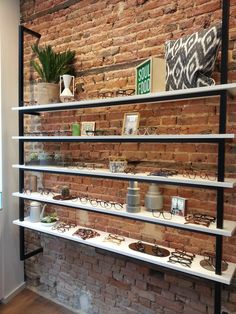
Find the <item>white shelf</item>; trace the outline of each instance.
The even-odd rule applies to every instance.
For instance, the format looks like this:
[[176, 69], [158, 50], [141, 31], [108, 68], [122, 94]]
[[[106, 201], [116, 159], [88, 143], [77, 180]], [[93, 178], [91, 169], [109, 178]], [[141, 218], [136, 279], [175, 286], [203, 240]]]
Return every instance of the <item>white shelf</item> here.
[[120, 179], [133, 180], [153, 182], [157, 182], [165, 184], [171, 183], [174, 184], [193, 185], [201, 187], [201, 186], [208, 187], [214, 187], [233, 188], [236, 184], [235, 179], [228, 179], [223, 182], [206, 180], [204, 179], [187, 179], [181, 175], [177, 175], [169, 177], [155, 176], [149, 176], [148, 173], [127, 174], [125, 173], [112, 173], [107, 169], [97, 169], [93, 170], [83, 169], [74, 169], [67, 167], [45, 166], [39, 166], [21, 165], [17, 164], [12, 166], [14, 167], [12, 168], [25, 169], [23, 170], [36, 171], [55, 172], [59, 173], [80, 175], [97, 177], [101, 177], [109, 179]]
[[[144, 95], [139, 95], [120, 97], [109, 98], [90, 100], [85, 100], [65, 103], [61, 103], [41, 105], [36, 105], [17, 107], [13, 107], [12, 110], [19, 111], [42, 111], [65, 110], [69, 107], [71, 109], [79, 109], [79, 107], [83, 108], [87, 106], [92, 107], [116, 105], [127, 103], [127, 104], [138, 103], [146, 103], [144, 102], [154, 103], [158, 101], [167, 101], [174, 100], [176, 101], [188, 98], [189, 94], [194, 96], [191, 98], [197, 98], [196, 94], [209, 93], [208, 97], [215, 97], [215, 95], [211, 95], [215, 92], [218, 92], [227, 90], [232, 96], [236, 95], [236, 83], [231, 83], [229, 84], [223, 84], [219, 85], [202, 87], [170, 91], [166, 91]], [[205, 95], [201, 97], [206, 97]]]
[[93, 206], [81, 203], [79, 200], [75, 201], [69, 200], [64, 201], [54, 200], [52, 194], [46, 195], [46, 196], [36, 192], [32, 193], [29, 195], [17, 192], [16, 192], [11, 195], [18, 197], [30, 200], [36, 200], [42, 202], [49, 202], [53, 204], [60, 205], [97, 212], [119, 216], [126, 218], [138, 219], [147, 222], [155, 223], [167, 226], [173, 227], [177, 227], [191, 231], [198, 231], [216, 235], [228, 236], [229, 237], [234, 235], [236, 228], [236, 222], [232, 221], [224, 220], [224, 229], [217, 229], [215, 223], [210, 225], [209, 227], [193, 224], [185, 224], [185, 220], [184, 217], [178, 216], [173, 215], [171, 220], [166, 220], [163, 218], [157, 218], [153, 217], [152, 213], [147, 211], [143, 209], [140, 213], [130, 213], [126, 211], [126, 207], [121, 210], [109, 209], [105, 209], [100, 206]]
[[179, 135], [173, 134], [173, 135], [170, 134], [166, 135], [133, 135], [119, 136], [115, 135], [111, 136], [59, 136], [12, 136], [12, 139], [21, 140], [31, 140], [35, 141], [40, 140], [68, 140], [91, 141], [102, 141], [106, 140], [110, 141], [115, 140], [115, 141], [138, 140], [187, 140], [196, 139], [203, 140], [226, 139], [234, 139], [236, 134], [183, 134]]
[[[95, 238], [84, 240], [78, 237], [72, 235], [78, 228], [82, 228], [84, 227], [78, 226], [64, 233], [61, 233], [48, 227], [44, 226], [40, 223], [31, 223], [27, 217], [25, 221], [14, 220], [13, 223], [20, 226], [37, 231], [69, 240], [102, 249], [136, 259], [160, 266], [203, 278], [218, 282], [224, 283], [229, 285], [233, 276], [235, 269], [235, 264], [229, 262], [227, 271], [223, 272], [222, 275], [217, 275], [213, 272], [209, 271], [205, 269], [200, 266], [200, 261], [204, 258], [197, 254], [192, 263], [191, 268], [183, 266], [179, 264], [173, 264], [168, 262], [169, 257], [160, 257], [148, 255], [144, 253], [138, 252], [130, 249], [129, 244], [139, 241], [134, 239], [129, 238], [125, 238], [125, 242], [124, 242], [119, 245], [112, 243], [103, 241], [107, 237], [108, 233], [97, 230], [96, 231], [100, 233], [100, 236]], [[171, 252], [175, 250], [169, 248], [165, 248]]]

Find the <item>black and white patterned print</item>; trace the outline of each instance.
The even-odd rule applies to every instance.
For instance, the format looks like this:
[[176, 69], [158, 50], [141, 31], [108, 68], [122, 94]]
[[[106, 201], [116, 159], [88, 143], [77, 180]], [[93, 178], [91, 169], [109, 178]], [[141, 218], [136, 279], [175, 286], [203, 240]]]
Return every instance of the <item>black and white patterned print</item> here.
[[212, 85], [216, 83], [211, 77], [220, 45], [221, 39], [221, 24], [210, 28], [176, 40], [172, 40], [165, 43], [166, 61], [166, 90], [171, 90], [182, 89]]

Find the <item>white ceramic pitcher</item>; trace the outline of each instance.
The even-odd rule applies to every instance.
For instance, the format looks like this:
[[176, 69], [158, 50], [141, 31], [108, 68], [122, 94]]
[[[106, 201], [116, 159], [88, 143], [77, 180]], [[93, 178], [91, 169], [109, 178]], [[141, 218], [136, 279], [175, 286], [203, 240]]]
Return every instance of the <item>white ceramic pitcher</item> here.
[[41, 203], [36, 201], [32, 201], [29, 206], [30, 214], [29, 213], [30, 222], [34, 223], [36, 222], [40, 222], [40, 221], [43, 217], [44, 211], [47, 204], [45, 204], [42, 208], [42, 204]]

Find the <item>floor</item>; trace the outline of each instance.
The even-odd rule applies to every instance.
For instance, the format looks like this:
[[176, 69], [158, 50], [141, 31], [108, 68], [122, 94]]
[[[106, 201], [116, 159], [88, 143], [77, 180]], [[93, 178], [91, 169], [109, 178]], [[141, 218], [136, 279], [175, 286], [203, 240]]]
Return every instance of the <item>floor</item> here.
[[75, 313], [71, 311], [42, 297], [31, 291], [27, 289], [25, 289], [15, 297], [7, 304], [0, 304], [0, 314], [73, 314]]

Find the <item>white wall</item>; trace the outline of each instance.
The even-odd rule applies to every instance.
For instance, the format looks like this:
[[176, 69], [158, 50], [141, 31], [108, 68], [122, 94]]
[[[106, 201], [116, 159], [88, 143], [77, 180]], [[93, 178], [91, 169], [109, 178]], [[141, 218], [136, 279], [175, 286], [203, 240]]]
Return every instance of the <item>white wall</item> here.
[[19, 11], [19, 0], [0, 0], [0, 47], [1, 51], [0, 58], [0, 88], [1, 92], [0, 97], [0, 104], [2, 120], [2, 142], [2, 178], [0, 174], [0, 182], [2, 180], [3, 202], [3, 215], [0, 216], [1, 221], [0, 226], [0, 240], [3, 239], [2, 243], [3, 249], [0, 253], [0, 273], [3, 268], [3, 273], [0, 277], [2, 284], [3, 299], [6, 299], [20, 287], [24, 284], [23, 264], [19, 258], [19, 231], [17, 227], [12, 224], [12, 221], [18, 217], [18, 203], [17, 199], [12, 197], [12, 192], [18, 190], [18, 172], [12, 169], [12, 164], [18, 163], [18, 143], [12, 140], [11, 136], [18, 133], [18, 122], [17, 114], [10, 109], [17, 104], [18, 100], [18, 28], [20, 12]]

